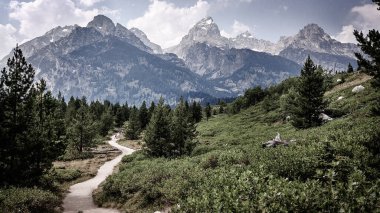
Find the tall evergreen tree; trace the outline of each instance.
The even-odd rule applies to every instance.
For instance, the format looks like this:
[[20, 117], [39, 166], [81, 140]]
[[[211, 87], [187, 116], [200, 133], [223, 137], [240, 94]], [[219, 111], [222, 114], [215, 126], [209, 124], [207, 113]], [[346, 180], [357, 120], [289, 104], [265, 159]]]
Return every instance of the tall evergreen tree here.
[[[363, 56], [361, 53], [355, 53], [357, 60], [359, 68], [368, 74], [374, 77], [372, 84], [375, 88], [375, 89], [380, 90], [380, 31], [373, 29], [368, 32], [368, 33], [365, 37], [363, 33], [356, 30], [354, 32], [355, 37], [358, 42], [358, 45], [361, 49], [368, 57]], [[380, 98], [377, 98], [376, 104], [372, 109], [373, 113], [379, 115], [380, 113]], [[373, 0], [379, 7], [376, 9], [380, 10], [380, 0]]]
[[212, 109], [210, 103], [207, 103], [206, 107], [205, 108], [205, 113], [207, 122], [209, 118], [210, 118], [212, 114]]
[[37, 91], [33, 85], [34, 75], [35, 72], [32, 66], [26, 62], [21, 50], [17, 45], [12, 58], [8, 59], [7, 67], [1, 71], [0, 82], [0, 175], [1, 185], [16, 184], [24, 185], [35, 184], [41, 175], [49, 169], [54, 157], [52, 150], [55, 144], [51, 143], [54, 139], [54, 133], [48, 121], [46, 115], [51, 113], [46, 110], [54, 111], [47, 107], [44, 96], [45, 84], [41, 83]]
[[85, 99], [81, 101], [81, 105], [75, 114], [75, 115], [67, 130], [67, 135], [70, 145], [76, 149], [79, 153], [83, 153], [84, 148], [91, 146], [96, 135], [98, 128], [97, 123], [93, 120], [88, 107], [86, 103]]
[[124, 116], [124, 121], [128, 121], [129, 120], [130, 110], [127, 102], [125, 102], [125, 103], [122, 107], [123, 112]]
[[125, 120], [125, 116], [124, 111], [122, 107], [121, 107], [117, 109], [115, 117], [115, 123], [116, 127], [120, 127], [124, 124]]
[[202, 119], [202, 108], [199, 102], [193, 101], [190, 107], [189, 106], [190, 119], [192, 122], [197, 123], [201, 121]]
[[295, 88], [297, 94], [295, 106], [291, 107], [291, 111], [292, 123], [294, 127], [301, 128], [307, 128], [317, 126], [321, 124], [322, 122], [320, 115], [323, 111], [326, 104], [323, 98], [325, 92], [323, 72], [322, 68], [315, 66], [309, 55], [301, 71], [301, 75], [299, 79], [297, 87]]
[[353, 73], [354, 71], [352, 66], [351, 63], [348, 64], [347, 73]]
[[111, 107], [110, 107], [104, 111], [101, 117], [99, 122], [100, 130], [100, 134], [101, 136], [105, 136], [109, 133], [107, 132], [112, 129], [114, 125], [114, 117], [112, 115]]
[[146, 104], [146, 103], [144, 100], [141, 106], [140, 105], [139, 113], [140, 127], [141, 129], [145, 129], [147, 125], [149, 122], [149, 115], [148, 110]]
[[170, 128], [171, 132], [171, 140], [170, 147], [168, 147], [170, 152], [170, 156], [178, 156], [191, 153], [195, 145], [193, 140], [196, 135], [195, 133], [196, 131], [194, 123], [190, 119], [188, 105], [188, 103], [186, 107], [186, 102], [184, 102], [182, 96], [180, 101], [174, 111], [173, 116]]
[[170, 114], [168, 108], [164, 104], [163, 98], [161, 98], [158, 104], [155, 109], [151, 119], [148, 125], [144, 138], [147, 153], [152, 156], [170, 156], [169, 148], [174, 147], [171, 143], [170, 145], [171, 140], [170, 133]]
[[127, 138], [131, 140], [137, 140], [140, 132], [141, 123], [140, 125], [139, 114], [138, 110], [134, 105], [133, 107], [130, 111], [130, 115], [128, 124], [126, 126], [125, 134], [126, 138]]
[[148, 115], [149, 119], [150, 120], [152, 116], [156, 106], [154, 102], [152, 101], [148, 111], [149, 117]]

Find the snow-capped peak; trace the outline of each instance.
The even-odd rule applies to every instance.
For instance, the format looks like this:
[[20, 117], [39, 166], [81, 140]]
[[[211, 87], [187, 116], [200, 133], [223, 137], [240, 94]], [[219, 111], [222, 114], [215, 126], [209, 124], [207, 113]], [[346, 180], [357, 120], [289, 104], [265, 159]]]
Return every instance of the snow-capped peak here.
[[190, 30], [188, 35], [192, 40], [197, 41], [204, 40], [204, 38], [217, 38], [221, 37], [219, 29], [217, 25], [213, 20], [211, 17], [207, 17], [205, 18], [204, 18], [195, 24]]
[[249, 31], [245, 31], [245, 32], [238, 35], [237, 37], [248, 38], [254, 38], [250, 32]]
[[200, 20], [196, 25], [197, 26], [205, 26], [213, 24], [214, 22], [212, 18], [213, 17], [208, 17], [210, 16], [206, 17]]

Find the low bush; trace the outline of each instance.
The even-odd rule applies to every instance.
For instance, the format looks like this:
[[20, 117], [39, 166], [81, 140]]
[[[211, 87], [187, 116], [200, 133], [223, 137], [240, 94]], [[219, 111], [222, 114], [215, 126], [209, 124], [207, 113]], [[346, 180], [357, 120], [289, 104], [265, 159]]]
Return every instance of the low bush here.
[[60, 200], [57, 196], [50, 192], [39, 189], [33, 188], [10, 188], [8, 189], [0, 189], [0, 212], [15, 213], [20, 213], [18, 212], [27, 213], [38, 213], [51, 212], [55, 212], [55, 207], [60, 206]]

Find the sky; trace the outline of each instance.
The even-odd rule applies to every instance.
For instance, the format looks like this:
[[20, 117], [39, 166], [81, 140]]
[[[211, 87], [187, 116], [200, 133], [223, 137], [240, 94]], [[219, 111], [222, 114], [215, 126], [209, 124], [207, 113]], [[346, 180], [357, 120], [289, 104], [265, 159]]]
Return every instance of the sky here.
[[227, 37], [233, 37], [247, 30], [257, 38], [263, 39], [275, 42], [282, 36], [288, 36], [296, 34], [301, 28], [310, 23], [316, 23], [334, 38], [342, 42], [356, 42], [352, 33], [354, 29], [365, 31], [372, 29], [380, 29], [380, 13], [371, 0], [0, 0], [0, 58], [6, 55], [16, 45], [42, 35], [54, 27], [77, 24], [84, 27], [96, 14], [103, 14], [111, 18], [115, 23], [119, 23], [129, 28], [136, 27], [144, 31], [151, 41], [160, 45], [165, 48], [178, 44], [182, 38], [194, 24], [204, 17], [211, 16], [219, 27], [221, 34]]

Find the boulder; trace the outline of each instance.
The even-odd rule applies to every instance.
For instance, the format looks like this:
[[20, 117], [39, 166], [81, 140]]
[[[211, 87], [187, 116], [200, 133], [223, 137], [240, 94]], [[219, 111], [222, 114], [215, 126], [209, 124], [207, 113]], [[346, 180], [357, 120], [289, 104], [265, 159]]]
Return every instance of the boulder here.
[[337, 101], [341, 100], [345, 97], [342, 96], [339, 96], [337, 99]]
[[364, 86], [360, 85], [356, 86], [352, 89], [353, 94], [354, 93], [358, 93], [364, 90], [366, 88]]
[[324, 121], [331, 121], [334, 119], [324, 113], [322, 113], [318, 116]]

